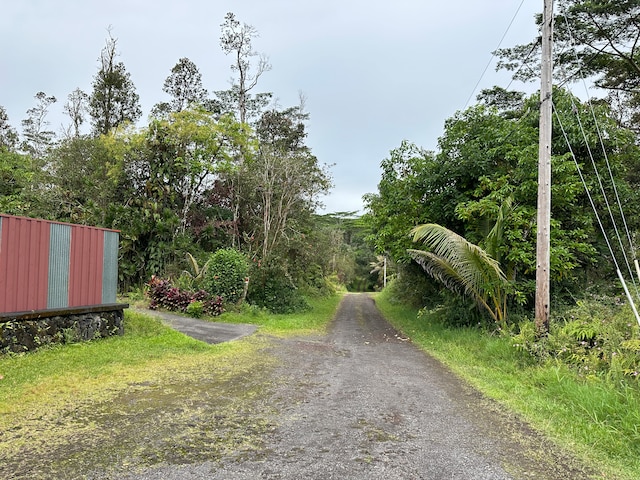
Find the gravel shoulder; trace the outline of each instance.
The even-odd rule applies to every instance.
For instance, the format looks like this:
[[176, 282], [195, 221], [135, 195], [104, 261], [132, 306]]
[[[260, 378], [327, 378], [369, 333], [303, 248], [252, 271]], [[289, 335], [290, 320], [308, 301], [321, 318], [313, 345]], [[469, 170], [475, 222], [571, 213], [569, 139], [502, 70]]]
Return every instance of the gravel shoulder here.
[[480, 395], [457, 378], [441, 364], [418, 349], [394, 330], [380, 314], [371, 298], [365, 294], [350, 294], [345, 297], [326, 337], [278, 340], [271, 349], [281, 363], [276, 373], [278, 386], [267, 401], [277, 406], [276, 427], [265, 435], [263, 447], [259, 453], [246, 456], [231, 455], [218, 460], [185, 465], [163, 465], [126, 477], [130, 479], [396, 479], [475, 479], [479, 480], [596, 478], [594, 474], [523, 423]]

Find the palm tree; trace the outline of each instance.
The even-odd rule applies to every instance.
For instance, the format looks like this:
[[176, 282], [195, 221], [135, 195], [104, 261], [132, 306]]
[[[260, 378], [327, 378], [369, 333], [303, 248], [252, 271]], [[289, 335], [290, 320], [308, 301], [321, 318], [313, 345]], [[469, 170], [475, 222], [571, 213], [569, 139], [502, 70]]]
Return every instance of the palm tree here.
[[414, 242], [422, 241], [429, 251], [409, 249], [408, 253], [427, 273], [444, 284], [447, 288], [455, 293], [472, 298], [479, 306], [487, 311], [496, 323], [503, 325], [506, 321], [506, 306], [508, 282], [498, 262], [483, 249], [450, 230], [438, 224], [426, 224], [415, 227], [411, 232]]

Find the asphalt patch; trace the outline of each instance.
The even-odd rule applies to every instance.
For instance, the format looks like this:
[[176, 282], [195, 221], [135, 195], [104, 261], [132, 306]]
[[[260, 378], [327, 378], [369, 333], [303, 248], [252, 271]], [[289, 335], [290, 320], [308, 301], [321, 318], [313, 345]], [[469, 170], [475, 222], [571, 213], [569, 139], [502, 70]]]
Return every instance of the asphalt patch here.
[[155, 310], [138, 310], [144, 313], [150, 315], [160, 318], [165, 324], [178, 331], [198, 340], [211, 344], [216, 344], [236, 340], [252, 334], [257, 330], [257, 326], [249, 324], [237, 324], [218, 322], [211, 322], [198, 319]]

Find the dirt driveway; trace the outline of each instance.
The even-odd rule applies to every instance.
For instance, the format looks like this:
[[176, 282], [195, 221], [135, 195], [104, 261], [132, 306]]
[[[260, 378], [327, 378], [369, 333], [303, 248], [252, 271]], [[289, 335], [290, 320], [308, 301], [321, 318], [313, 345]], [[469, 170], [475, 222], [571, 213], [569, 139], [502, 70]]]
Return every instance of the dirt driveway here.
[[574, 460], [558, 451], [546, 440], [459, 381], [438, 362], [424, 354], [390, 327], [377, 310], [372, 299], [363, 294], [351, 294], [344, 298], [328, 336], [314, 339], [304, 338], [283, 341], [274, 347], [282, 362], [278, 372], [284, 380], [270, 400], [280, 406], [274, 428], [266, 436], [261, 453], [246, 458], [233, 456], [218, 461], [184, 465], [160, 466], [126, 477], [130, 479], [428, 479], [570, 479], [591, 477]]

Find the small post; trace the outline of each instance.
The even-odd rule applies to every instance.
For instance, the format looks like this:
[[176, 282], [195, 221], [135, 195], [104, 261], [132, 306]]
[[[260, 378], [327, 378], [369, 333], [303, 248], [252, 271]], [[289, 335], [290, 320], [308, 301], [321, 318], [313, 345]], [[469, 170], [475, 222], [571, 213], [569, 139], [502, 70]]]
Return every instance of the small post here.
[[384, 261], [383, 280], [383, 287], [386, 288], [387, 280], [387, 259], [385, 255], [384, 257]]

